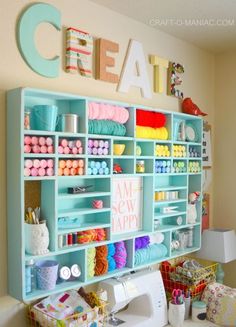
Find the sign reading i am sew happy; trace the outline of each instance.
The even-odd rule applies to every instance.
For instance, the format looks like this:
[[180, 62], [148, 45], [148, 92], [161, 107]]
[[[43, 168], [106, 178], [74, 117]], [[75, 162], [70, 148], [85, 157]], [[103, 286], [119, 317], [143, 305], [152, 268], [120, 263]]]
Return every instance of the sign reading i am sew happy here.
[[131, 232], [141, 230], [142, 228], [142, 216], [143, 192], [142, 177], [131, 177], [129, 178], [113, 178], [112, 183], [113, 192], [112, 203], [112, 232], [116, 234]]

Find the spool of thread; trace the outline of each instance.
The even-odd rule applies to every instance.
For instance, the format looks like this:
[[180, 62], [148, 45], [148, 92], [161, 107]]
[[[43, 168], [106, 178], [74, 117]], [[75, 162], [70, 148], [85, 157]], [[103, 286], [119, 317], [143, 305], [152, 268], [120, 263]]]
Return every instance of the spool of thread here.
[[103, 207], [103, 201], [101, 200], [93, 200], [92, 205], [93, 208], [96, 209], [102, 209]]
[[68, 233], [70, 234], [67, 234], [67, 245], [71, 246], [72, 244], [73, 246], [73, 240], [72, 233]]
[[58, 235], [58, 248], [63, 248], [63, 235]]

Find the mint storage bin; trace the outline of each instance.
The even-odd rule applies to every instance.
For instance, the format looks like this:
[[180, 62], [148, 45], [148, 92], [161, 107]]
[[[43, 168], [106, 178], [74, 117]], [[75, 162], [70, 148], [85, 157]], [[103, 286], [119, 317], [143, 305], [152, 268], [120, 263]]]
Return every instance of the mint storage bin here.
[[36, 105], [32, 108], [31, 113], [31, 129], [36, 130], [55, 131], [57, 123], [57, 118], [58, 110], [57, 106], [53, 105]]

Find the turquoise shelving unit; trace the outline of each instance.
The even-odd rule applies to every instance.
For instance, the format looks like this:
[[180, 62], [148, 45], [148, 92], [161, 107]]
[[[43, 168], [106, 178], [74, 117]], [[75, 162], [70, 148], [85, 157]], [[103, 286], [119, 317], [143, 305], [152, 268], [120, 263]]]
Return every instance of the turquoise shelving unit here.
[[[187, 224], [187, 214], [188, 194], [197, 191], [201, 191], [202, 180], [201, 171], [188, 172], [189, 163], [198, 161], [201, 168], [202, 120], [198, 117], [151, 108], [104, 100], [27, 88], [19, 88], [8, 92], [7, 97], [8, 148], [7, 152], [8, 206], [8, 268], [9, 294], [20, 300], [30, 301], [48, 295], [100, 281], [106, 278], [119, 275], [198, 250], [201, 243], [201, 200], [197, 204], [197, 221], [193, 224]], [[142, 176], [143, 194], [142, 225], [139, 231], [116, 234], [112, 232], [112, 198], [113, 194], [112, 181], [124, 177], [133, 177]], [[25, 238], [24, 223], [26, 194], [25, 189], [26, 184], [39, 181], [41, 193], [41, 204], [42, 216], [46, 219], [50, 237], [49, 254], [33, 256], [25, 253]], [[30, 259], [38, 260], [45, 259], [55, 259], [62, 265], [79, 264], [82, 273], [78, 280], [61, 282], [51, 291], [36, 290], [29, 294], [25, 293], [25, 262]], [[57, 106], [60, 114], [67, 113], [75, 113], [79, 115], [79, 133], [75, 134], [58, 131], [52, 132], [33, 130], [24, 130], [24, 113], [26, 108], [30, 108], [38, 104], [53, 104]], [[88, 134], [88, 105], [90, 101], [117, 105], [121, 105], [129, 110], [129, 119], [126, 125], [126, 135], [122, 137], [116, 136]], [[128, 256], [127, 262], [125, 267], [104, 275], [87, 278], [87, 250], [92, 247], [116, 242], [124, 239], [127, 248]], [[167, 119], [168, 139], [164, 140], [136, 138], [136, 108], [160, 112], [166, 115]], [[162, 232], [165, 236], [164, 243], [167, 248], [167, 253], [165, 257], [139, 265], [135, 265], [135, 237], [150, 235], [157, 232]], [[88, 230], [96, 228], [105, 228], [108, 236], [105, 241], [74, 245], [60, 248], [58, 242], [58, 236], [73, 232]], [[32, 177], [24, 177], [24, 159], [50, 159], [54, 161], [55, 172], [54, 176]], [[40, 154], [24, 153], [24, 135], [39, 136], [50, 136], [53, 140], [55, 151], [51, 154]], [[85, 174], [80, 176], [58, 176], [57, 167], [61, 159], [83, 159], [85, 166]], [[191, 227], [193, 230], [193, 246], [180, 250], [172, 250], [171, 244], [176, 232]], [[57, 154], [57, 148], [59, 141], [64, 138], [73, 140], [80, 139], [85, 151], [81, 154]], [[86, 153], [89, 138], [107, 140], [110, 146], [108, 154], [100, 157]], [[87, 171], [90, 160], [105, 160], [110, 170], [108, 175], [88, 175]], [[179, 121], [194, 128], [197, 138], [190, 142], [178, 139], [178, 131]], [[58, 217], [80, 217], [80, 226], [69, 229], [62, 229], [58, 227]], [[172, 200], [155, 201], [155, 192], [178, 192], [178, 199]], [[92, 185], [91, 191], [80, 194], [67, 194], [67, 187], [88, 185]], [[170, 171], [166, 173], [155, 173], [155, 163], [159, 160], [165, 160], [170, 162]], [[113, 144], [126, 144], [125, 153], [121, 156], [115, 156], [112, 152]], [[155, 153], [155, 145], [166, 146], [169, 152], [169, 157], [163, 157]], [[91, 202], [93, 198], [100, 199], [105, 203], [103, 209], [92, 209]], [[136, 162], [142, 159], [145, 163], [145, 173], [136, 173]], [[121, 164], [124, 173], [116, 175], [112, 173], [112, 169], [114, 163]], [[177, 212], [167, 213], [162, 213], [162, 206], [177, 206]], [[181, 146], [186, 155], [179, 158], [174, 151], [174, 146]], [[177, 172], [173, 168], [178, 161], [184, 162], [185, 170]], [[136, 145], [143, 147], [141, 156], [136, 155]], [[198, 151], [199, 157], [192, 157], [193, 148]], [[181, 224], [176, 224], [179, 216], [183, 217]]]

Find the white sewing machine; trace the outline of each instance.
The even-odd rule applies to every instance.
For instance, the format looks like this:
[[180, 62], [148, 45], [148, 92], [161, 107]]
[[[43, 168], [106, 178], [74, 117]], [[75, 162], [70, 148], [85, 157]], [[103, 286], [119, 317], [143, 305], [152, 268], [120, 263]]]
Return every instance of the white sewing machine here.
[[[133, 327], [131, 326], [140, 327], [161, 327], [167, 325], [167, 304], [165, 292], [161, 274], [160, 271], [152, 271], [146, 270], [124, 276], [124, 277], [108, 279], [100, 282], [99, 287], [107, 292], [108, 302], [108, 310], [111, 314], [111, 318], [108, 325], [109, 326]], [[115, 318], [113, 313], [117, 313]]]

